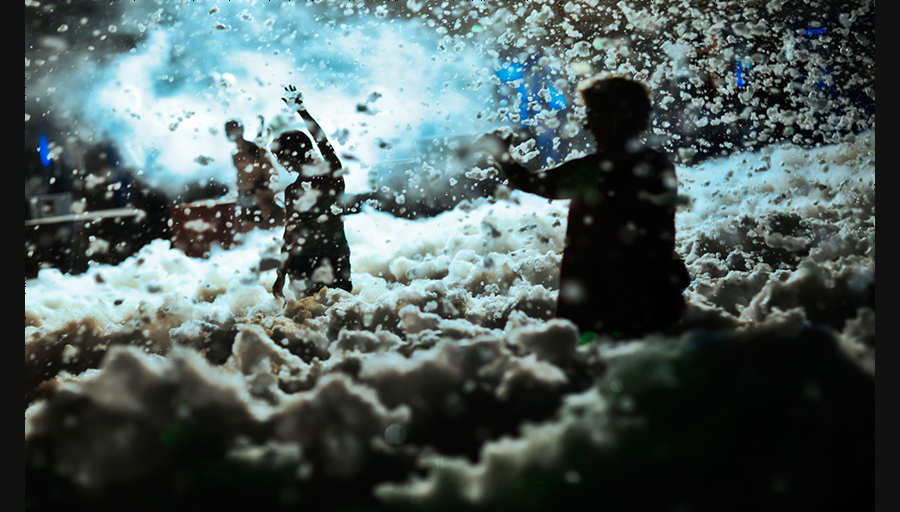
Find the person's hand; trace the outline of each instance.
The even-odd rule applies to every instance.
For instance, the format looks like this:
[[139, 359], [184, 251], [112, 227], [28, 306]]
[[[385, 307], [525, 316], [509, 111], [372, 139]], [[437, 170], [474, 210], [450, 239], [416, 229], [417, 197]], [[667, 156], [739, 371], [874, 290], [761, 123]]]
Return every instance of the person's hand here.
[[306, 111], [302, 98], [302, 93], [293, 86], [290, 85], [285, 88], [285, 95], [282, 99], [289, 108], [295, 111]]
[[282, 292], [285, 280], [285, 275], [283, 272], [279, 272], [276, 280], [273, 286], [273, 294], [275, 298], [283, 298], [283, 294]]
[[480, 135], [472, 145], [472, 149], [476, 152], [483, 151], [492, 157], [495, 162], [504, 162], [509, 160], [509, 149], [512, 145], [515, 136], [512, 131], [507, 128], [506, 130], [499, 129]]
[[510, 129], [506, 131], [499, 129], [480, 135], [474, 142], [473, 146], [476, 151], [484, 151], [496, 159], [508, 153], [513, 141], [514, 135]]

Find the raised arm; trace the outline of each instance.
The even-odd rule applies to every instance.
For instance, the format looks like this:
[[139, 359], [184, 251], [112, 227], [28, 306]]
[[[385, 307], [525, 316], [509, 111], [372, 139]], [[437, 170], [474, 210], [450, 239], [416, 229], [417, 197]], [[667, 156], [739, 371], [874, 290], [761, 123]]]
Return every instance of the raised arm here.
[[321, 127], [312, 117], [307, 111], [302, 99], [302, 93], [292, 86], [285, 87], [285, 97], [282, 98], [288, 107], [296, 111], [304, 121], [308, 130], [313, 137], [321, 154], [330, 167], [333, 173], [341, 169], [342, 165], [334, 150]]

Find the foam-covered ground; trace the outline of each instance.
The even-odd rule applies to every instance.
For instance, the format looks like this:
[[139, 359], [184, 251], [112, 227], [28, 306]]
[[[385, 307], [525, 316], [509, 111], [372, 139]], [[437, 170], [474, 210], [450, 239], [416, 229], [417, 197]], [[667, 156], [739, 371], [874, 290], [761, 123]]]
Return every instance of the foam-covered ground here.
[[612, 510], [715, 510], [741, 495], [751, 504], [781, 508], [865, 510], [872, 505], [874, 389], [875, 153], [873, 132], [850, 143], [817, 149], [773, 148], [678, 170], [680, 193], [691, 200], [677, 215], [677, 247], [694, 279], [685, 293], [690, 308], [680, 332], [630, 340], [602, 339], [582, 347], [574, 324], [553, 318], [568, 205], [516, 192], [464, 204], [436, 218], [411, 222], [370, 210], [345, 218], [353, 269], [354, 291], [327, 290], [312, 298], [273, 299], [271, 259], [279, 256], [281, 231], [253, 232], [233, 250], [215, 250], [208, 260], [190, 258], [159, 239], [119, 266], [96, 266], [78, 277], [47, 269], [25, 285], [26, 501], [33, 506], [60, 506], [82, 501], [105, 506], [126, 499], [151, 507], [230, 505], [373, 509], [392, 507], [426, 510], [546, 509], [591, 500]]

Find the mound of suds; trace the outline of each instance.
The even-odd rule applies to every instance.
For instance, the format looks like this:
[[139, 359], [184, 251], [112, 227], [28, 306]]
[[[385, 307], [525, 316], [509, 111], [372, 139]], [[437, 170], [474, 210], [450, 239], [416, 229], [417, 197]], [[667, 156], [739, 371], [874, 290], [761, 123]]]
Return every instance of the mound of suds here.
[[[354, 291], [325, 290], [313, 297], [278, 301], [270, 295], [275, 270], [258, 270], [261, 259], [278, 256], [281, 232], [253, 232], [234, 250], [213, 250], [209, 260], [191, 259], [159, 239], [119, 266], [96, 266], [78, 277], [46, 269], [26, 286], [26, 495], [32, 504], [49, 505], [80, 500], [102, 504], [143, 496], [151, 503], [308, 505], [326, 509], [347, 505], [461, 509], [577, 502], [590, 489], [603, 489], [611, 503], [628, 503], [636, 481], [649, 478], [663, 486], [658, 494], [638, 494], [633, 506], [682, 505], [707, 510], [719, 494], [705, 495], [696, 482], [712, 478], [723, 492], [753, 493], [762, 505], [771, 492], [779, 504], [808, 503], [812, 495], [852, 505], [851, 494], [872, 489], [854, 479], [840, 491], [834, 476], [869, 471], [874, 361], [874, 137], [861, 137], [855, 144], [807, 151], [777, 149], [679, 171], [682, 192], [692, 203], [677, 214], [678, 247], [694, 280], [686, 294], [690, 310], [679, 335], [653, 335], [624, 344], [605, 338], [583, 347], [571, 322], [553, 319], [567, 205], [513, 192], [511, 199], [471, 202], [431, 220], [407, 221], [369, 210], [346, 219], [354, 273]], [[822, 481], [830, 491], [816, 494], [812, 481]], [[737, 449], [740, 458], [723, 460]]]

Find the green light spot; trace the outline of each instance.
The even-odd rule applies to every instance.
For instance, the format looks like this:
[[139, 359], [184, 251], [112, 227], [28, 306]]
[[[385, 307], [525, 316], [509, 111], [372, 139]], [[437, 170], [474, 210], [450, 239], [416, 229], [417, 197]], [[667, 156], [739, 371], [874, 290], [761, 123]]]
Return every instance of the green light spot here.
[[579, 345], [584, 345], [592, 341], [596, 336], [597, 335], [593, 332], [589, 331], [583, 334], [579, 341]]
[[167, 448], [175, 448], [183, 444], [187, 437], [187, 432], [185, 427], [181, 424], [177, 422], [172, 422], [168, 424], [160, 435], [160, 441], [163, 446]]
[[474, 25], [472, 29], [473, 32], [479, 32], [483, 29], [479, 26], [481, 25]]

